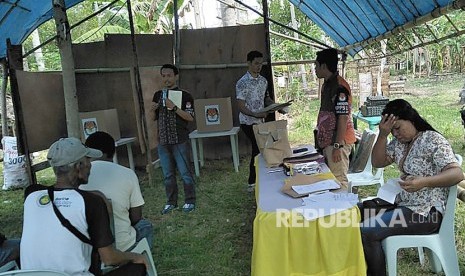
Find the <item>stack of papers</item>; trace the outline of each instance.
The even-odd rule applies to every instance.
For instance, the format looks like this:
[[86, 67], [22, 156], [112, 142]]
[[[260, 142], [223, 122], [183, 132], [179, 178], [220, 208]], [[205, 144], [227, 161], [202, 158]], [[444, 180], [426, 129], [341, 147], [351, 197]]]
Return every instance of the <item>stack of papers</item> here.
[[324, 180], [316, 182], [311, 184], [303, 185], [298, 185], [292, 186], [292, 188], [297, 194], [301, 195], [305, 195], [311, 193], [335, 189], [339, 189], [340, 187], [338, 183], [334, 180], [330, 179], [326, 180]]
[[332, 215], [337, 213], [351, 208], [358, 203], [358, 195], [351, 193], [343, 193], [321, 192], [323, 193], [312, 194], [307, 197], [302, 199], [303, 201], [303, 207], [292, 209], [296, 212], [300, 214], [307, 220], [314, 220], [321, 217]]
[[301, 214], [305, 219], [311, 221], [323, 217], [335, 214], [348, 209], [353, 208], [351, 207], [355, 206], [348, 201], [332, 201], [328, 202], [318, 202], [308, 203], [307, 205], [297, 208], [295, 208], [291, 211]]

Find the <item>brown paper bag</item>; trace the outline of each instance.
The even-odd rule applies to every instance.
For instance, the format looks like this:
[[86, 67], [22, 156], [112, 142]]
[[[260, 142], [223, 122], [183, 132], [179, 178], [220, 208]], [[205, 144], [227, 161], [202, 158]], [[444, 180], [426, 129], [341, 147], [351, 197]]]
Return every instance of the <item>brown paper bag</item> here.
[[258, 125], [254, 125], [253, 128], [258, 147], [266, 162], [268, 167], [279, 166], [283, 161], [283, 159], [292, 155], [292, 151], [288, 141], [287, 124], [287, 120], [281, 120], [277, 121], [273, 121]]

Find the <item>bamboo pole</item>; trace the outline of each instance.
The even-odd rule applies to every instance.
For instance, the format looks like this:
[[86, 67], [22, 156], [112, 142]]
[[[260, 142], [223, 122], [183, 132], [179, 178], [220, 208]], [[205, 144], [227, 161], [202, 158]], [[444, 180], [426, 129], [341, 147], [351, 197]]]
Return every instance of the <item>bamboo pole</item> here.
[[152, 164], [151, 151], [149, 143], [149, 138], [147, 130], [147, 123], [145, 117], [145, 111], [143, 95], [141, 85], [141, 81], [139, 67], [137, 50], [135, 38], [135, 34], [131, 4], [131, 0], [127, 0], [127, 6], [129, 18], [130, 27], [131, 35], [131, 43], [133, 55], [133, 62], [135, 78], [135, 83], [139, 107], [140, 116], [142, 127], [143, 138], [145, 141], [146, 160], [147, 164], [146, 168], [149, 179], [149, 183], [153, 184], [154, 173]]
[[1, 59], [1, 64], [3, 76], [1, 91], [0, 102], [1, 110], [2, 130], [2, 137], [8, 136], [8, 131], [7, 110], [7, 103], [6, 92], [7, 88], [8, 74], [7, 63], [5, 58]]
[[177, 5], [178, 5], [178, 0], [173, 0], [173, 5], [174, 25], [175, 28], [174, 33], [174, 52], [175, 62], [175, 66], [179, 66], [180, 62], [180, 36], [179, 21], [179, 17]]
[[[9, 74], [10, 84], [11, 93], [15, 118], [17, 146], [18, 155], [24, 155], [25, 157], [26, 173], [28, 178], [29, 184], [37, 184], [36, 178], [31, 166], [32, 162], [28, 145], [26, 129], [24, 124], [23, 113], [20, 94], [19, 92], [18, 83], [16, 76], [16, 70], [23, 70], [22, 56], [21, 51], [22, 47], [17, 45], [13, 46], [10, 41], [10, 39], [7, 39], [7, 70]], [[18, 47], [19, 50], [15, 51], [13, 47]]]
[[75, 66], [72, 49], [71, 36], [64, 0], [53, 0], [53, 14], [55, 21], [57, 33], [57, 43], [60, 53], [62, 68], [63, 84], [65, 104], [67, 131], [69, 137], [73, 137], [80, 138], [79, 116], [75, 74], [74, 71]]

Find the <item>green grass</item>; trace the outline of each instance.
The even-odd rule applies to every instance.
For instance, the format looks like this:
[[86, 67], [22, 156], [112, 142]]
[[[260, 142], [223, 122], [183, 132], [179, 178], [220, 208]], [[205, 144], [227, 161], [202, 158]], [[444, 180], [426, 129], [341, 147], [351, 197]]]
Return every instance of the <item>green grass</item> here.
[[[160, 169], [156, 169], [154, 183], [150, 184], [144, 172], [138, 172], [142, 191], [146, 202], [143, 213], [155, 224], [155, 241], [153, 253], [159, 275], [218, 275], [225, 276], [250, 275], [252, 243], [252, 227], [256, 208], [253, 194], [246, 191], [248, 171], [248, 158], [242, 157], [239, 173], [235, 173], [230, 160], [216, 160], [206, 161], [205, 167], [201, 168], [201, 177], [197, 179], [197, 208], [193, 213], [187, 214], [177, 211], [169, 215], [161, 216], [160, 212], [165, 202], [165, 196]], [[415, 80], [407, 83], [407, 90], [416, 93], [404, 97], [439, 131], [451, 142], [455, 151], [464, 156], [464, 130], [459, 116], [458, 92], [462, 86], [464, 78], [463, 76], [441, 81]], [[294, 103], [289, 118], [289, 133], [292, 145], [313, 143], [313, 130], [318, 110], [318, 100], [302, 100]], [[9, 237], [20, 237], [22, 224], [22, 201], [23, 189], [8, 191], [0, 191], [0, 215], [1, 231]], [[420, 267], [416, 250], [404, 249], [399, 252], [399, 275], [434, 275], [429, 270], [429, 266]], [[465, 274], [465, 208], [463, 202], [457, 202], [456, 231], [457, 248], [461, 272]], [[39, 183], [53, 184], [53, 173], [48, 169], [37, 174]], [[395, 166], [389, 166], [385, 171], [385, 179], [396, 177], [399, 173]], [[374, 188], [369, 187], [359, 189], [362, 196], [375, 193]], [[359, 122], [359, 130], [368, 127], [364, 122]], [[183, 197], [180, 183], [180, 205]]]

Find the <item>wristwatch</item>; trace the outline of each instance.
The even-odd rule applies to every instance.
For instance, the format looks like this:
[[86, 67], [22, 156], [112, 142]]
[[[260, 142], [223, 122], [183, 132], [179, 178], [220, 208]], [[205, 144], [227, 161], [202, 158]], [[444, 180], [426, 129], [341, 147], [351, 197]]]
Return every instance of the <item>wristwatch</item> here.
[[176, 106], [174, 106], [172, 110], [175, 112], [177, 111], [178, 107]]
[[340, 144], [336, 142], [336, 143], [333, 144], [333, 148], [336, 149], [344, 148], [342, 147], [344, 146]]

